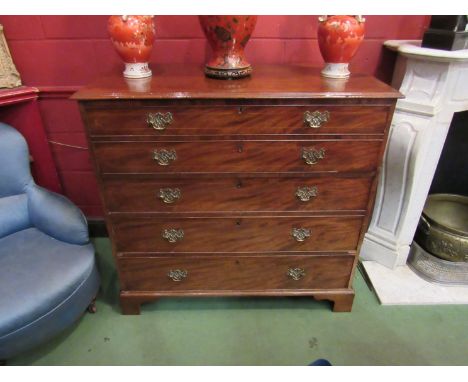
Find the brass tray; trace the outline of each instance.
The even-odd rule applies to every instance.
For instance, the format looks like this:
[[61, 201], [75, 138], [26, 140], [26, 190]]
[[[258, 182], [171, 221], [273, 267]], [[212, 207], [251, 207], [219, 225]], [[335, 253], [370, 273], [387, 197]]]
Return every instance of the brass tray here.
[[460, 195], [450, 194], [433, 194], [428, 196], [418, 227], [415, 238], [415, 241], [430, 253], [442, 259], [455, 262], [468, 262], [468, 197]]
[[427, 281], [448, 286], [467, 286], [467, 293], [468, 291], [468, 262], [456, 262], [443, 260], [431, 254], [426, 251], [414, 241], [411, 246], [407, 264], [416, 274]]

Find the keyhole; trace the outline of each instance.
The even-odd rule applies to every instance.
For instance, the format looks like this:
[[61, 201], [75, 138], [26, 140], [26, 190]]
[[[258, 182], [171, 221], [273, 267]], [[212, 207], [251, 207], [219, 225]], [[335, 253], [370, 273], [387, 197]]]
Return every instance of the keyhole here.
[[241, 180], [238, 180], [236, 186], [237, 188], [241, 188], [243, 185]]
[[243, 145], [242, 144], [238, 144], [237, 151], [240, 153], [244, 152], [243, 151]]
[[237, 226], [240, 226], [241, 225], [241, 221], [239, 220], [237, 220], [236, 223]]
[[238, 114], [242, 114], [243, 112], [243, 107], [241, 106], [239, 107], [238, 108]]

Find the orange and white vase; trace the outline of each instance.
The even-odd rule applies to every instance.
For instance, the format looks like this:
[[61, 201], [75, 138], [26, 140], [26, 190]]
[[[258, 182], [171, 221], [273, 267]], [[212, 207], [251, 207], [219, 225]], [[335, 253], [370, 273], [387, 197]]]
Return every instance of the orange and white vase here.
[[122, 16], [111, 16], [108, 21], [108, 31], [112, 42], [117, 52], [125, 64], [124, 77], [129, 78], [142, 78], [151, 76], [152, 74], [148, 64], [151, 55], [155, 34], [154, 16], [136, 16], [124, 15]]
[[347, 78], [351, 75], [348, 67], [351, 60], [357, 51], [364, 38], [365, 29], [364, 25], [365, 19], [360, 16], [337, 15], [331, 16], [323, 16], [319, 17], [318, 35], [318, 40], [320, 51], [325, 62], [325, 66], [321, 73], [323, 77], [334, 78]]

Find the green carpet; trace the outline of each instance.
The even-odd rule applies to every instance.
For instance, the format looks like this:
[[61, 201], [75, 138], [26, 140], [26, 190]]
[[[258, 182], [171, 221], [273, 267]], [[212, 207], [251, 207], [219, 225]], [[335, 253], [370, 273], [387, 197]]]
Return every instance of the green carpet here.
[[325, 358], [335, 365], [468, 365], [468, 306], [415, 306], [411, 307], [381, 306], [358, 272], [354, 283], [356, 295], [352, 313], [332, 313], [328, 302], [317, 302], [309, 298], [211, 298], [163, 299], [157, 302], [143, 305], [141, 316], [124, 316], [120, 314], [117, 297], [118, 289], [117, 277], [108, 240], [104, 238], [93, 239], [97, 250], [98, 264], [102, 278], [102, 286], [97, 305], [98, 313], [85, 315], [77, 324], [49, 343], [9, 361], [9, 365], [305, 365], [318, 358]]

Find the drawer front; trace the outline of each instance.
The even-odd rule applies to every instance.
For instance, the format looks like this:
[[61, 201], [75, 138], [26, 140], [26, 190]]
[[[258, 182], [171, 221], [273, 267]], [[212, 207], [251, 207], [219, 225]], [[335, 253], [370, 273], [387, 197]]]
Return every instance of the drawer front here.
[[365, 210], [366, 209], [372, 178], [337, 178], [333, 177], [315, 178], [247, 178], [237, 177], [204, 179], [200, 178], [182, 179], [173, 178], [165, 179], [145, 179], [121, 176], [116, 179], [105, 179], [102, 184], [107, 210], [111, 212], [196, 212], [275, 211]]
[[354, 256], [347, 255], [317, 256], [291, 256], [242, 256], [202, 257], [190, 258], [156, 257], [118, 258], [119, 267], [122, 277], [122, 290], [145, 291], [228, 290], [270, 290], [293, 289], [318, 289], [347, 288], [353, 266]]
[[118, 252], [183, 252], [187, 253], [202, 252], [258, 252], [281, 251], [351, 251], [356, 250], [363, 217], [352, 217], [241, 217], [179, 218], [166, 217], [156, 218], [143, 218], [137, 217], [131, 218], [113, 217], [113, 229], [116, 248]]
[[319, 140], [315, 141], [210, 141], [188, 142], [94, 142], [95, 156], [101, 173], [159, 173], [182, 172], [283, 172], [288, 171], [303, 172], [326, 171], [330, 172], [347, 171], [370, 171], [376, 169], [381, 146], [381, 140]]
[[162, 107], [132, 108], [125, 107], [108, 109], [88, 110], [88, 116], [90, 135], [147, 135], [152, 136], [177, 135], [276, 134], [331, 134], [335, 133], [344, 134], [382, 134], [385, 128], [389, 109], [384, 106], [312, 106], [238, 106], [216, 107]]

